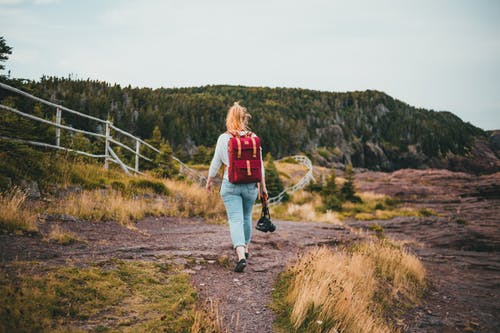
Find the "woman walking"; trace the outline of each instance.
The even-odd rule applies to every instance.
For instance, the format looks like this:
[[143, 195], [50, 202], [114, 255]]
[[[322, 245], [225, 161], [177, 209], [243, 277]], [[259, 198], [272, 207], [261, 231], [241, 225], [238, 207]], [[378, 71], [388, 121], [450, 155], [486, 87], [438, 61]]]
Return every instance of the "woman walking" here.
[[[246, 108], [235, 102], [233, 106], [228, 111], [226, 119], [226, 126], [227, 132], [221, 134], [218, 139], [213, 158], [210, 165], [206, 186], [206, 190], [210, 191], [212, 186], [213, 180], [223, 163], [225, 167], [220, 193], [225, 206], [229, 223], [230, 234], [233, 246], [236, 251], [238, 261], [235, 268], [235, 272], [243, 272], [247, 264], [246, 260], [249, 256], [249, 244], [251, 239], [252, 229], [252, 209], [258, 194], [259, 188], [258, 183], [247, 183], [243, 184], [230, 182], [228, 174], [229, 160], [228, 146], [231, 138], [244, 136], [257, 137], [249, 131], [248, 122], [251, 117]], [[260, 156], [262, 175], [260, 186], [261, 195], [267, 196], [264, 167], [262, 161], [262, 151], [260, 151]]]

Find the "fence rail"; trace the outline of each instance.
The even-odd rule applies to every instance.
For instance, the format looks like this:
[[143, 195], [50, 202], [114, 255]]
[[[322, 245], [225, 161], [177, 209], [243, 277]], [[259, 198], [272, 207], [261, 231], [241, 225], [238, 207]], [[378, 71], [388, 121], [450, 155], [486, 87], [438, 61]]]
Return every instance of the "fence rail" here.
[[[0, 135], [0, 139], [38, 146], [78, 153], [93, 158], [104, 158], [104, 165], [107, 170], [109, 167], [109, 162], [115, 163], [121, 167], [124, 172], [130, 175], [131, 173], [142, 174], [139, 169], [139, 163], [140, 159], [151, 162], [154, 160], [145, 156], [140, 153], [141, 144], [158, 154], [162, 154], [159, 149], [132, 134], [121, 129], [113, 125], [111, 121], [105, 120], [76, 111], [63, 106], [40, 98], [18, 89], [0, 82], [0, 88], [17, 94], [56, 109], [56, 120], [55, 122], [32, 115], [2, 104], [0, 104], [0, 109], [7, 111], [32, 120], [56, 127], [56, 145], [18, 138], [11, 138]], [[61, 129], [96, 137], [105, 140], [105, 145], [104, 154], [94, 154], [87, 152], [62, 146], [60, 140]], [[314, 180], [312, 162], [306, 156], [300, 155], [290, 156], [299, 163], [306, 166], [308, 170], [298, 183], [286, 188], [275, 197], [269, 198], [268, 203], [272, 205], [281, 203], [287, 193], [291, 193], [306, 186], [310, 181]], [[62, 111], [74, 114], [84, 118], [90, 119], [105, 125], [105, 134], [96, 133], [76, 128], [70, 126], [62, 125]], [[172, 156], [173, 160], [177, 162], [180, 167], [179, 171], [187, 177], [201, 185], [205, 184], [206, 177], [190, 167], [174, 156]], [[135, 155], [135, 160], [134, 167], [129, 166], [121, 160], [111, 146], [112, 143], [130, 152]], [[112, 130], [135, 141], [135, 147], [131, 147], [116, 139], [110, 134]]]
[[281, 192], [277, 195], [273, 197], [268, 199], [268, 205], [280, 204], [283, 200], [287, 194], [292, 193], [298, 190], [303, 188], [312, 181], [314, 181], [313, 170], [313, 166], [311, 160], [307, 156], [303, 155], [295, 155], [286, 158], [292, 158], [300, 164], [306, 166], [308, 170], [306, 174], [299, 180], [299, 182], [291, 186], [287, 187]]
[[[29, 119], [55, 127], [56, 129], [55, 145], [50, 143], [0, 136], [1, 139], [37, 146], [73, 152], [94, 158], [103, 158], [105, 168], [109, 169], [109, 162], [115, 163], [119, 165], [125, 173], [129, 174], [134, 173], [139, 174], [143, 174], [139, 169], [139, 163], [140, 159], [150, 162], [154, 160], [140, 153], [141, 145], [151, 150], [157, 154], [161, 154], [159, 149], [132, 134], [121, 129], [113, 125], [111, 121], [105, 120], [82, 113], [32, 95], [26, 92], [0, 82], [0, 88], [14, 93], [56, 109], [56, 120], [55, 122], [27, 113], [6, 105], [0, 104], [0, 109], [10, 112]], [[78, 133], [104, 139], [105, 143], [104, 154], [96, 154], [61, 146], [61, 129], [67, 130], [73, 133]], [[105, 134], [97, 133], [67, 126], [62, 124], [62, 111], [95, 121], [105, 125]], [[174, 156], [173, 158], [180, 166], [180, 172], [184, 174], [189, 178], [201, 184], [206, 180], [205, 176], [190, 168], [184, 163]], [[121, 147], [135, 156], [134, 167], [128, 165], [122, 161], [113, 149], [111, 144]], [[119, 140], [116, 136], [112, 137], [112, 131], [129, 138], [135, 141], [135, 147], [131, 147]]]

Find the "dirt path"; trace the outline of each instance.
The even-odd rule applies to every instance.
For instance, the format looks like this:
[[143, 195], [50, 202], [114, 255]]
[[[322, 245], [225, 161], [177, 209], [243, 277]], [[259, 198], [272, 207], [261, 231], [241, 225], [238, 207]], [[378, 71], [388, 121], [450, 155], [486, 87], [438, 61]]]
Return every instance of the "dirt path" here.
[[[272, 332], [273, 313], [267, 307], [270, 301], [270, 295], [276, 275], [285, 268], [286, 263], [307, 247], [319, 244], [334, 244], [346, 242], [358, 238], [346, 227], [321, 223], [303, 223], [276, 221], [279, 233], [267, 234], [255, 231], [250, 253], [249, 264], [243, 275], [232, 271], [236, 259], [230, 241], [227, 226], [207, 224], [200, 219], [160, 218], [150, 218], [137, 223], [137, 230], [127, 229], [114, 222], [92, 223], [58, 217], [46, 221], [43, 227], [48, 228], [55, 223], [76, 233], [87, 242], [66, 246], [43, 243], [37, 238], [1, 235], [0, 240], [1, 261], [26, 260], [42, 261], [51, 264], [63, 265], [68, 262], [77, 263], [90, 260], [95, 262], [104, 261], [110, 258], [152, 260], [185, 265], [185, 271], [191, 274], [194, 285], [200, 292], [202, 299], [216, 303], [225, 325], [231, 332]], [[225, 267], [219, 263], [225, 256], [230, 267]]]
[[[276, 221], [278, 232], [272, 234], [255, 231], [248, 267], [242, 275], [231, 271], [235, 261], [226, 225], [206, 224], [202, 219], [162, 218], [149, 218], [137, 223], [137, 230], [128, 229], [113, 222], [99, 223], [85, 222], [62, 216], [53, 216], [40, 225], [42, 229], [57, 224], [76, 233], [85, 241], [67, 246], [46, 243], [37, 238], [0, 234], [0, 264], [17, 260], [33, 260], [60, 265], [90, 261], [99, 261], [111, 258], [151, 260], [184, 265], [204, 301], [217, 303], [225, 326], [231, 332], [272, 332], [273, 313], [267, 307], [276, 275], [285, 268], [286, 263], [311, 246], [322, 244], [332, 246], [359, 239], [361, 234], [353, 232], [351, 228], [365, 229], [368, 223], [354, 220], [346, 221], [346, 227], [322, 223], [308, 223]], [[384, 227], [386, 234], [414, 242], [413, 249], [423, 261], [428, 271], [431, 284], [422, 304], [405, 317], [403, 328], [407, 332], [500, 332], [499, 311], [500, 234], [498, 230], [500, 199], [495, 194], [495, 187], [500, 184], [498, 175], [482, 178], [439, 170], [426, 173], [411, 170], [406, 173], [398, 172], [390, 174], [368, 172], [356, 176], [359, 188], [398, 196], [404, 202], [437, 210], [443, 216], [416, 217], [401, 217], [386, 221], [375, 221]], [[219, 263], [224, 256], [228, 258], [229, 268]], [[457, 223], [458, 218], [465, 220], [465, 224]]]

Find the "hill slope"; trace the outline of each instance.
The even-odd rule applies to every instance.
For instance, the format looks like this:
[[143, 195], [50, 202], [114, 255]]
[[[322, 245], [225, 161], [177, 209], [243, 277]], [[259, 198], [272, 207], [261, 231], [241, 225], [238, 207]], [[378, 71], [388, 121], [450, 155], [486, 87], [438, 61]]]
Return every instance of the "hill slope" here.
[[[2, 80], [43, 98], [57, 101], [66, 106], [102, 118], [110, 117], [116, 125], [144, 138], [151, 137], [154, 126], [158, 125], [180, 159], [191, 159], [200, 146], [213, 146], [219, 133], [224, 130], [224, 120], [228, 106], [237, 100], [247, 107], [253, 116], [251, 125], [266, 143], [264, 148], [278, 158], [303, 151], [313, 157], [316, 163], [327, 165], [337, 162], [352, 162], [354, 166], [383, 170], [391, 170], [408, 167], [418, 168], [428, 166], [448, 167], [476, 171], [485, 171], [491, 163], [485, 166], [470, 165], [462, 162], [463, 157], [470, 156], [478, 140], [485, 143], [481, 149], [490, 149], [486, 132], [462, 120], [450, 112], [438, 112], [415, 108], [382, 92], [372, 91], [339, 93], [287, 88], [269, 88], [234, 86], [210, 86], [187, 88], [158, 89], [123, 87], [98, 81], [45, 77], [38, 81]], [[37, 109], [34, 105], [0, 91], [0, 101], [7, 101], [26, 111]], [[65, 115], [65, 123], [96, 130], [96, 125]], [[42, 109], [37, 111], [52, 117], [55, 111]], [[496, 156], [489, 150], [486, 154], [495, 160]]]

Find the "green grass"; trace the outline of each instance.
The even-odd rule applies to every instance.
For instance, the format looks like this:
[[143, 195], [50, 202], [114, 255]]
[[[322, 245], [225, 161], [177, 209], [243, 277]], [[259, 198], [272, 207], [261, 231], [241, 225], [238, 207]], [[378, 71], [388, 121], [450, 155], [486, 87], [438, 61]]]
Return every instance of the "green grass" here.
[[99, 264], [92, 264], [86, 267], [52, 267], [43, 269], [35, 263], [19, 263], [9, 269], [0, 271], [0, 332], [48, 332], [59, 331], [70, 332], [91, 330], [105, 332], [111, 331], [134, 332], [189, 332], [194, 320], [197, 309], [197, 294], [190, 284], [188, 275], [177, 271], [166, 265], [139, 261], [109, 261]]

